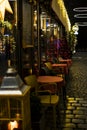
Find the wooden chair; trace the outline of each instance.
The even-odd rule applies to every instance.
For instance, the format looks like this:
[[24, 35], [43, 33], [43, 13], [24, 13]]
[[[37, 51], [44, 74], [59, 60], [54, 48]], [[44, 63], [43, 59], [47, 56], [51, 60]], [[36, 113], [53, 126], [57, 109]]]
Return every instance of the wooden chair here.
[[[56, 69], [52, 67], [52, 63], [50, 62], [46, 62], [45, 65], [49, 70], [50, 73], [48, 74], [52, 75], [56, 75], [62, 77], [65, 81], [64, 77], [65, 79], [65, 74], [63, 72], [61, 68], [57, 67]], [[46, 69], [43, 70], [46, 72]]]
[[52, 63], [48, 61], [49, 62], [45, 62], [44, 65], [46, 66], [42, 68], [45, 68], [42, 70], [46, 71], [42, 74], [48, 75], [52, 76], [50, 75], [54, 76], [57, 75], [55, 76], [62, 77], [64, 82], [64, 86], [63, 87], [62, 86], [60, 90], [61, 92], [60, 93], [64, 95], [60, 96], [64, 98], [62, 98], [65, 106], [66, 94], [66, 86], [65, 88], [66, 80], [66, 76], [63, 70], [61, 70], [63, 69], [59, 67], [55, 68], [52, 67]]
[[[37, 79], [35, 75], [31, 75], [24, 78], [26, 84], [31, 86], [31, 88], [35, 89], [36, 96], [37, 95], [40, 99], [41, 103], [45, 108], [52, 107], [53, 113], [54, 130], [56, 130], [56, 106], [58, 105], [59, 101], [59, 97], [56, 93], [56, 92], [54, 94], [51, 92], [52, 91], [47, 89], [43, 90], [43, 86], [45, 86], [46, 89], [46, 85], [50, 85], [51, 88], [51, 84], [45, 84], [39, 85], [37, 81]], [[53, 86], [54, 85], [56, 91], [56, 86], [57, 88], [56, 84], [54, 84], [53, 83], [52, 88]]]

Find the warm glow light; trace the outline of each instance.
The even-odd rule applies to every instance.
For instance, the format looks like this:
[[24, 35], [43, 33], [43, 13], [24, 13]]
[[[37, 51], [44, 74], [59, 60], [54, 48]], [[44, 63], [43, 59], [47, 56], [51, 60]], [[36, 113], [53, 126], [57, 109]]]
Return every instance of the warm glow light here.
[[61, 10], [60, 14], [61, 12], [61, 18], [63, 21], [64, 26], [65, 24], [66, 30], [70, 31], [71, 27], [71, 25], [68, 15], [67, 11], [64, 4], [63, 0], [58, 0], [58, 4], [60, 5]]
[[[0, 91], [0, 95], [22, 95], [22, 92], [19, 90], [7, 90], [9, 91], [3, 90], [5, 91]], [[13, 87], [14, 87], [14, 86], [13, 85]]]
[[8, 124], [8, 130], [14, 130], [14, 128], [18, 128], [18, 124], [16, 120], [14, 121], [10, 121]]
[[52, 7], [55, 12], [58, 16], [58, 17], [61, 21], [65, 27], [67, 32], [71, 30], [71, 26], [70, 19], [69, 19], [67, 11], [65, 7], [64, 2], [63, 0], [52, 0]]
[[13, 12], [11, 8], [10, 4], [8, 0], [0, 0], [0, 20], [4, 21], [5, 11], [6, 9], [9, 13], [13, 13]]
[[74, 31], [78, 31], [79, 29], [78, 24], [76, 22], [74, 26], [73, 24], [72, 30]]
[[78, 31], [74, 31], [76, 32], [73, 34], [78, 35]]

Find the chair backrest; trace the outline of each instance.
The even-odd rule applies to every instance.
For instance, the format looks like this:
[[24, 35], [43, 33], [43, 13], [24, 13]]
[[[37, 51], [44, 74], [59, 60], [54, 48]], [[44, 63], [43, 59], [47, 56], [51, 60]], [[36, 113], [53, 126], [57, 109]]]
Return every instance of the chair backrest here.
[[51, 62], [46, 62], [45, 64], [48, 69], [52, 70], [52, 66]]
[[30, 86], [31, 86], [31, 90], [33, 90], [37, 91], [38, 85], [38, 84], [37, 80], [36, 75], [29, 75], [30, 76], [26, 76], [24, 79], [25, 83]]
[[40, 75], [50, 75], [50, 69], [49, 69], [46, 67], [42, 67], [40, 71]]

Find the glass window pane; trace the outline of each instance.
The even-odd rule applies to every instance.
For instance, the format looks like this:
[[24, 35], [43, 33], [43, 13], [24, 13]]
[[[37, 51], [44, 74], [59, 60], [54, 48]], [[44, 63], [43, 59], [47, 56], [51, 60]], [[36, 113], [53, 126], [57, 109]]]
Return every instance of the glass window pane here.
[[8, 101], [4, 98], [0, 98], [0, 118], [8, 118], [9, 116], [9, 114], [8, 111], [9, 113], [8, 108]]
[[10, 99], [10, 112], [11, 118], [16, 118], [14, 117], [18, 118], [21, 118], [22, 114], [21, 109], [21, 101], [17, 99]]

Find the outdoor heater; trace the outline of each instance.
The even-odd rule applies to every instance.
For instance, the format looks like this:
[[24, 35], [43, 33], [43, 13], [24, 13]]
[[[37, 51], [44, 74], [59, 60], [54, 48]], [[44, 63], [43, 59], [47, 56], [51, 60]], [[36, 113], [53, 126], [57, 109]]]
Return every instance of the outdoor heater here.
[[21, 79], [17, 72], [14, 68], [8, 67], [8, 71], [7, 69], [6, 74], [4, 77], [2, 81], [2, 83], [0, 87], [0, 130], [31, 130], [31, 123], [30, 106], [30, 86], [25, 85]]

